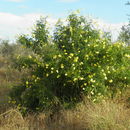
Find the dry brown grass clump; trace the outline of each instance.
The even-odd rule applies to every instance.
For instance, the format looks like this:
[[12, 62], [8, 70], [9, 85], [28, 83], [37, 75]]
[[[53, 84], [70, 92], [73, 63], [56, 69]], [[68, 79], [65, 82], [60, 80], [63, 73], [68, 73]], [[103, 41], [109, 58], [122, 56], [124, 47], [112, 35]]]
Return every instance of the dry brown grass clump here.
[[0, 115], [0, 130], [129, 130], [130, 128], [130, 109], [124, 104], [111, 101], [104, 101], [100, 103], [96, 104], [91, 102], [85, 101], [85, 102], [78, 105], [75, 109], [71, 110], [63, 110], [56, 114], [52, 117], [50, 119], [50, 113], [42, 113], [38, 115], [32, 114], [34, 115], [29, 115], [23, 118], [20, 112], [16, 110], [13, 109], [4, 113]]
[[26, 130], [24, 126], [25, 126], [26, 123], [21, 114], [21, 113], [16, 110], [10, 109], [12, 110], [7, 111], [4, 113], [0, 115], [0, 130], [12, 130], [10, 129], [15, 130]]
[[54, 121], [52, 129], [56, 129], [61, 130], [59, 129], [72, 130], [111, 130], [129, 130], [130, 128], [130, 109], [125, 107], [125, 105], [123, 104], [119, 104], [115, 102], [111, 101], [105, 101], [97, 104], [95, 104], [91, 102], [87, 102], [83, 104], [79, 104], [76, 109], [67, 111], [63, 111], [61, 117], [56, 119], [56, 121]]

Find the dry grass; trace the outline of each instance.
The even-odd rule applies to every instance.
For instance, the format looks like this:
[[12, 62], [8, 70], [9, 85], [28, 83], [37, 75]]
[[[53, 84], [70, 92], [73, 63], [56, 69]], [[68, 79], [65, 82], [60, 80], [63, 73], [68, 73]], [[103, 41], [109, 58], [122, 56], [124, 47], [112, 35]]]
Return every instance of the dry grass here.
[[8, 94], [10, 91], [12, 86], [19, 84], [20, 82], [21, 75], [20, 72], [19, 72], [16, 70], [14, 70], [4, 66], [5, 67], [1, 67], [0, 70], [0, 105], [8, 102]]
[[52, 129], [58, 130], [62, 129], [69, 130], [87, 130], [85, 129], [92, 130], [126, 130], [130, 129], [130, 109], [126, 108], [124, 104], [119, 104], [115, 102], [111, 101], [104, 101], [104, 102], [96, 104], [90, 103], [92, 102], [87, 102], [84, 104], [80, 104], [76, 109], [69, 111], [64, 111], [63, 110], [61, 118], [57, 120], [53, 123], [52, 127], [53, 125]]
[[7, 104], [8, 102], [8, 94], [10, 91], [12, 87], [12, 86], [19, 85], [21, 83], [21, 79], [24, 77], [27, 77], [28, 74], [29, 76], [29, 74], [28, 70], [23, 71], [21, 72], [14, 68], [13, 67], [11, 64], [12, 61], [10, 61], [9, 57], [4, 57], [0, 55], [0, 106], [4, 104]]
[[126, 107], [126, 104], [110, 101], [104, 101], [100, 103], [96, 104], [91, 102], [85, 101], [85, 102], [78, 105], [75, 109], [71, 110], [63, 110], [56, 114], [52, 117], [50, 119], [49, 113], [42, 113], [38, 115], [32, 114], [34, 115], [29, 115], [23, 118], [19, 111], [12, 109], [0, 115], [0, 130], [129, 130], [130, 128], [130, 108]]

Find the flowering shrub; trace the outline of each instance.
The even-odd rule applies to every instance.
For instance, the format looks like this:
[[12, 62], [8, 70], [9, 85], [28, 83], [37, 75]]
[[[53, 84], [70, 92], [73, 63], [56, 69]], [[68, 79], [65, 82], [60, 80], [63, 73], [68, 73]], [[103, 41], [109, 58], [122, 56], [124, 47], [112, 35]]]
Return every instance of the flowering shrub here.
[[122, 43], [117, 42], [112, 45], [110, 38], [105, 35], [101, 34], [99, 30], [95, 29], [91, 22], [88, 22], [84, 17], [73, 14], [69, 14], [66, 25], [61, 22], [57, 23], [54, 31], [54, 35], [50, 37], [49, 32], [46, 26], [47, 23], [45, 19], [38, 21], [36, 25], [36, 29], [32, 31], [32, 36], [29, 37], [25, 35], [19, 36], [19, 42], [24, 46], [33, 50], [34, 54], [23, 57], [18, 57], [17, 64], [19, 68], [30, 68], [32, 72], [30, 78], [24, 80], [22, 86], [15, 86], [11, 94], [12, 101], [15, 101], [18, 106], [24, 110], [32, 110], [39, 111], [41, 110], [59, 106], [60, 104], [64, 104], [64, 106], [81, 101], [82, 101], [84, 95], [93, 100], [94, 102], [99, 97], [109, 96], [113, 97], [115, 94], [120, 93], [129, 85], [130, 77], [130, 70], [129, 66], [130, 60], [130, 49]]

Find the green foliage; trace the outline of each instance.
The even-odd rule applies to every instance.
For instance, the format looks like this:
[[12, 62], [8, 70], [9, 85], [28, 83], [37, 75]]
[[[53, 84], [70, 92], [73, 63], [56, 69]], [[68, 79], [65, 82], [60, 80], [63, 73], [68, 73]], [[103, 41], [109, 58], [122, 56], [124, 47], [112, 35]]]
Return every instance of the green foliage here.
[[6, 106], [7, 108], [8, 100], [8, 95], [11, 89], [11, 87], [17, 85], [21, 83], [21, 77], [27, 77], [29, 71], [25, 70], [25, 69], [21, 72], [17, 71], [19, 70], [15, 68], [15, 64], [17, 61], [16, 56], [17, 58], [18, 54], [24, 55], [22, 54], [24, 53], [25, 55], [25, 52], [27, 49], [22, 50], [21, 45], [10, 43], [9, 41], [5, 40], [0, 40], [0, 107], [2, 106]]
[[49, 40], [49, 32], [46, 27], [47, 21], [46, 23], [46, 19], [42, 19], [38, 21], [37, 20], [36, 29], [33, 30], [32, 35], [31, 37], [27, 37], [26, 35], [21, 35], [19, 38], [19, 42], [23, 45], [27, 47], [32, 49], [35, 53], [39, 53], [41, 52], [44, 45], [48, 44]]
[[126, 45], [130, 45], [130, 23], [127, 25], [123, 26], [118, 38], [120, 41], [121, 39], [121, 41], [126, 43]]
[[[37, 22], [35, 30], [33, 30], [31, 37], [24, 35], [20, 36], [18, 41], [24, 46], [33, 50], [34, 54], [25, 57], [19, 56], [17, 62], [18, 67], [23, 68], [30, 68], [31, 72], [31, 75], [28, 79], [24, 80], [22, 86], [15, 86], [11, 94], [12, 99], [13, 103], [15, 99], [17, 105], [21, 108], [28, 110], [40, 111], [41, 110], [59, 106], [61, 104], [67, 107], [78, 102], [82, 100], [83, 96], [85, 95], [94, 101], [105, 96], [109, 96], [114, 97], [117, 93], [121, 93], [128, 85], [130, 80], [130, 70], [129, 66], [130, 60], [130, 51], [129, 47], [125, 46], [121, 43], [112, 44], [109, 36], [108, 38], [106, 34], [102, 35], [99, 30], [96, 30], [91, 23], [84, 18], [73, 13], [68, 16], [68, 18], [65, 24], [59, 21], [56, 25], [55, 31], [53, 36], [49, 36], [49, 33], [47, 29], [46, 24], [47, 24], [44, 19]], [[49, 38], [52, 37], [52, 39]]]
[[1, 40], [0, 43], [0, 54], [5, 57], [5, 56], [8, 57], [6, 56], [11, 57], [12, 56], [15, 50], [16, 46], [14, 44], [10, 44], [8, 40]]
[[68, 20], [67, 18], [68, 22], [67, 25], [64, 25], [60, 22], [57, 23], [55, 32], [54, 33], [54, 40], [55, 44], [57, 44], [59, 49], [64, 50], [66, 50], [67, 53], [70, 53], [78, 51], [78, 49], [83, 49], [85, 45], [89, 43], [93, 43], [98, 37], [99, 39], [99, 32], [95, 29], [94, 28], [91, 23], [86, 21], [86, 20], [83, 16], [79, 16], [79, 17], [74, 14], [70, 14], [72, 15], [69, 15]]

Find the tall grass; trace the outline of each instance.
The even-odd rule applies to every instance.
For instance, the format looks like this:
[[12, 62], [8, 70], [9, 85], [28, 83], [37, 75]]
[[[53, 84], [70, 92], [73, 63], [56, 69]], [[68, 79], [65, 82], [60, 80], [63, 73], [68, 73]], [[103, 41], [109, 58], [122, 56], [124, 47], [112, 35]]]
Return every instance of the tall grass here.
[[23, 70], [19, 71], [20, 70], [16, 69], [15, 62], [18, 56], [21, 55], [28, 55], [26, 54], [31, 53], [30, 51], [24, 48], [23, 48], [18, 44], [10, 44], [9, 41], [4, 41], [0, 40], [0, 107], [6, 104], [8, 104], [8, 94], [13, 86], [18, 85], [21, 83], [21, 79], [26, 77], [28, 74], [29, 73], [28, 70], [24, 70], [23, 72]]
[[120, 103], [116, 101], [106, 100], [108, 101], [103, 101], [100, 103], [93, 103], [90, 101], [85, 101], [82, 103], [78, 104], [76, 108], [72, 110], [62, 110], [58, 113], [50, 117], [50, 113], [41, 113], [38, 115], [32, 114], [25, 117], [23, 117], [19, 111], [14, 109], [12, 109], [0, 115], [0, 130], [8, 130], [12, 129], [17, 130], [63, 130], [129, 130], [130, 128], [130, 108], [124, 103]]

